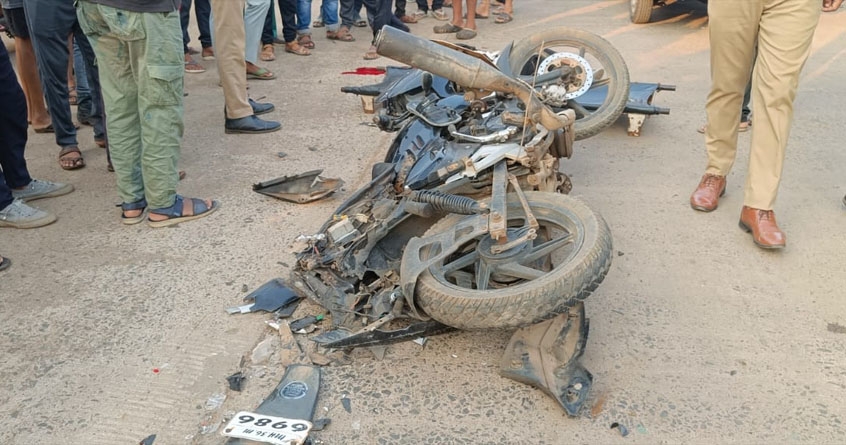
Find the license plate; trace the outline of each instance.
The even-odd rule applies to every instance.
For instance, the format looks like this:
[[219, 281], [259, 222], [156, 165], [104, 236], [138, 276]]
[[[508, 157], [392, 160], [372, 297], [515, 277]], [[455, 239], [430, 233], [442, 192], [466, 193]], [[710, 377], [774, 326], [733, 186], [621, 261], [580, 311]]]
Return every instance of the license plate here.
[[304, 443], [312, 427], [312, 423], [304, 420], [290, 419], [247, 412], [238, 412], [229, 422], [220, 433], [225, 436], [246, 439], [278, 445], [298, 445]]

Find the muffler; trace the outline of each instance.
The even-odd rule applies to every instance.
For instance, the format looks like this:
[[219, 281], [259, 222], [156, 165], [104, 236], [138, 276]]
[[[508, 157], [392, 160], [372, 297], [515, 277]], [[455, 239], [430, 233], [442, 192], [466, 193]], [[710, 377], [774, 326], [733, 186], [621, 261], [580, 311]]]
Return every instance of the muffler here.
[[508, 76], [483, 60], [385, 25], [380, 32], [375, 42], [378, 54], [448, 79], [464, 87], [468, 88], [512, 94], [521, 100], [526, 106], [526, 114], [532, 122], [541, 124], [550, 131], [561, 129], [572, 124], [576, 115], [572, 112], [560, 115], [555, 113], [538, 98], [532, 88], [524, 82]]

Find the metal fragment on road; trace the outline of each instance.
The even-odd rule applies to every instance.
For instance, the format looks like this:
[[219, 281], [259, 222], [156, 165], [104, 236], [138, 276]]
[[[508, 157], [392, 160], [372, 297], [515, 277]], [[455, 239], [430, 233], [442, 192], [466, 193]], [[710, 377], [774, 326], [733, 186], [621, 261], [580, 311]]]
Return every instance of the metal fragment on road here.
[[622, 437], [626, 437], [629, 433], [628, 429], [622, 424], [618, 423], [619, 422], [615, 422], [610, 425], [611, 430], [612, 429], [617, 429]]

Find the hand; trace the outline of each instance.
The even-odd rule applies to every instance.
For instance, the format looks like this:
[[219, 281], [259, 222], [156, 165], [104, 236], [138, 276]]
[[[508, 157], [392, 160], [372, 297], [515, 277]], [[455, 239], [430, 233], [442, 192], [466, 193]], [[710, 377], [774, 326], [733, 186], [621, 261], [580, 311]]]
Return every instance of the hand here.
[[839, 9], [844, 0], [822, 0], [822, 11], [827, 12], [831, 12], [835, 11]]

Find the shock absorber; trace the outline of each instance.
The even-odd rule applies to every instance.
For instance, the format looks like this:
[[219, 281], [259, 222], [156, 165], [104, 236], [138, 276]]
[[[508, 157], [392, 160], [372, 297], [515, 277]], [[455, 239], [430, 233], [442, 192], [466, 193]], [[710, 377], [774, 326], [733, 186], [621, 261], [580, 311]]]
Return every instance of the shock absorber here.
[[468, 197], [443, 193], [438, 191], [426, 190], [415, 190], [408, 196], [412, 201], [430, 204], [434, 209], [445, 212], [468, 215], [485, 213], [489, 210], [485, 208], [477, 201]]

